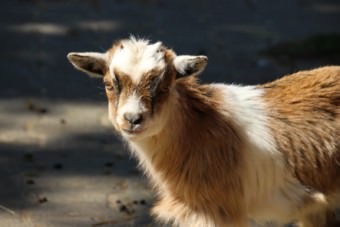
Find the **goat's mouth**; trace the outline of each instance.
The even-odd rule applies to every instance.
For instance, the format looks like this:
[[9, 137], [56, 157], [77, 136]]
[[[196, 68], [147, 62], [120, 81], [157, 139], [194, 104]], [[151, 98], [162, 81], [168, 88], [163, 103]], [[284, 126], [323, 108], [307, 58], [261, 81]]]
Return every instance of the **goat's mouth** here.
[[138, 134], [142, 132], [142, 130], [138, 130], [128, 129], [122, 129], [125, 133], [130, 134]]
[[138, 126], [136, 127], [132, 127], [122, 128], [122, 131], [126, 134], [130, 136], [135, 136], [141, 133], [143, 132], [141, 131], [144, 131], [142, 127]]

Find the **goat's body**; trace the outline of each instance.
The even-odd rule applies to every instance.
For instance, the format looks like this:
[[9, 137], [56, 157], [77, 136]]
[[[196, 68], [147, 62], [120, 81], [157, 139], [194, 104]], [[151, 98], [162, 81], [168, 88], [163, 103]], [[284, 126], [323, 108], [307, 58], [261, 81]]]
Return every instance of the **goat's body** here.
[[159, 42], [151, 44], [146, 40], [132, 38], [118, 41], [105, 53], [69, 53], [68, 58], [76, 68], [91, 75], [102, 76], [105, 84], [109, 107], [109, 117], [116, 129], [128, 143], [145, 171], [159, 193], [160, 199], [153, 211], [154, 215], [165, 222], [172, 222], [183, 227], [207, 227], [246, 226], [250, 217], [258, 221], [276, 220], [283, 223], [291, 221], [301, 221], [304, 227], [317, 227], [326, 226], [326, 215], [333, 206], [339, 205], [340, 183], [340, 67], [326, 67], [294, 74], [264, 85], [256, 86], [241, 86], [217, 84], [201, 85], [196, 81], [196, 76], [204, 70], [208, 60], [206, 56], [177, 55]]
[[267, 220], [273, 219], [285, 222], [300, 219], [311, 213], [326, 209], [339, 189], [340, 133], [340, 67], [329, 67], [311, 71], [305, 71], [262, 86], [248, 87], [215, 84], [209, 85], [199, 85], [189, 79], [177, 83], [169, 108], [166, 126], [158, 135], [136, 142], [129, 143], [139, 157], [141, 164], [152, 179], [160, 194], [161, 199], [153, 210], [154, 214], [165, 221], [171, 221], [182, 226], [209, 227], [234, 225], [239, 226], [246, 225], [246, 219]]

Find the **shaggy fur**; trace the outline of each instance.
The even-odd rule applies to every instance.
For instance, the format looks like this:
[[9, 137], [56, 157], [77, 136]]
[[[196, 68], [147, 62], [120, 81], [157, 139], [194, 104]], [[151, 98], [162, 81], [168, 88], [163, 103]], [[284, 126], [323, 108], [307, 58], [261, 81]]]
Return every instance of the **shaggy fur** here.
[[[242, 86], [218, 84], [203, 85], [197, 82], [196, 75], [202, 72], [207, 62], [206, 56], [178, 56], [171, 50], [165, 48], [161, 43], [151, 44], [147, 41], [133, 38], [116, 42], [106, 53], [69, 53], [68, 58], [75, 67], [89, 74], [103, 77], [109, 104], [109, 116], [115, 128], [129, 145], [133, 154], [138, 158], [140, 165], [151, 180], [159, 196], [159, 200], [152, 209], [152, 213], [159, 221], [183, 227], [203, 227], [248, 226], [249, 218], [262, 222], [273, 220], [283, 223], [295, 221], [306, 227], [326, 226], [335, 219], [332, 213], [334, 207], [339, 206], [340, 174], [340, 67], [327, 67], [296, 73], [267, 84], [256, 86]], [[133, 123], [124, 118], [125, 114], [140, 116], [139, 120]]]

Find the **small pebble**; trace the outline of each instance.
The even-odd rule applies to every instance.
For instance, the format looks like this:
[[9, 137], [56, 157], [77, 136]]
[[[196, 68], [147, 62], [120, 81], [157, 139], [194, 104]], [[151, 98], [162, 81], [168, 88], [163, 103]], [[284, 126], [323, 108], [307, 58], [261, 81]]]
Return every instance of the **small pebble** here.
[[120, 200], [116, 200], [117, 205], [118, 204], [121, 204], [121, 201]]
[[42, 197], [38, 199], [38, 202], [42, 204], [42, 203], [46, 203], [48, 201], [46, 197]]
[[48, 112], [48, 109], [44, 107], [40, 107], [36, 105], [30, 100], [27, 103], [27, 107], [30, 111], [34, 111], [38, 113], [44, 114]]
[[48, 112], [47, 108], [41, 107], [36, 109], [38, 113], [44, 114]]
[[31, 185], [35, 184], [35, 181], [31, 179], [30, 179], [26, 181], [26, 184]]
[[32, 160], [33, 162], [34, 157], [32, 153], [28, 153], [24, 154], [24, 159], [31, 162]]
[[126, 212], [127, 211], [127, 207], [124, 205], [122, 205], [119, 207], [119, 211], [122, 212]]
[[62, 118], [61, 120], [60, 118], [60, 123], [62, 124], [66, 124], [66, 120]]
[[57, 164], [54, 164], [53, 168], [57, 170], [61, 170], [63, 167], [64, 166], [60, 163], [55, 163]]

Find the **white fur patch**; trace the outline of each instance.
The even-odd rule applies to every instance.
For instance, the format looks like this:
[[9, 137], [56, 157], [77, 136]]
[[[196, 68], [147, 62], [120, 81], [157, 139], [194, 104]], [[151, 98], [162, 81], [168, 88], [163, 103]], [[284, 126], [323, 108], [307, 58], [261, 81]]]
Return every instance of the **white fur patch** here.
[[135, 92], [126, 100], [126, 101], [123, 106], [120, 107], [118, 111], [117, 119], [117, 123], [121, 126], [124, 122], [124, 114], [127, 113], [138, 114], [143, 113], [147, 110], [141, 101], [140, 96], [139, 98]]
[[263, 91], [253, 86], [222, 85], [214, 85], [221, 88], [221, 90], [224, 90], [225, 98], [229, 106], [228, 109], [232, 109], [235, 115], [233, 116], [235, 120], [245, 131], [248, 137], [260, 150], [268, 152], [272, 152], [276, 151], [275, 146], [274, 140], [267, 126], [267, 120], [265, 108], [261, 98]]
[[137, 83], [139, 82], [143, 74], [153, 69], [157, 68], [161, 70], [165, 69], [164, 53], [160, 49], [162, 43], [158, 42], [153, 44], [149, 44], [149, 41], [135, 38], [131, 37], [130, 39], [122, 41], [123, 48], [117, 50], [114, 55], [111, 62], [109, 71], [113, 73], [113, 69], [116, 68], [128, 75], [129, 75], [134, 82]]

